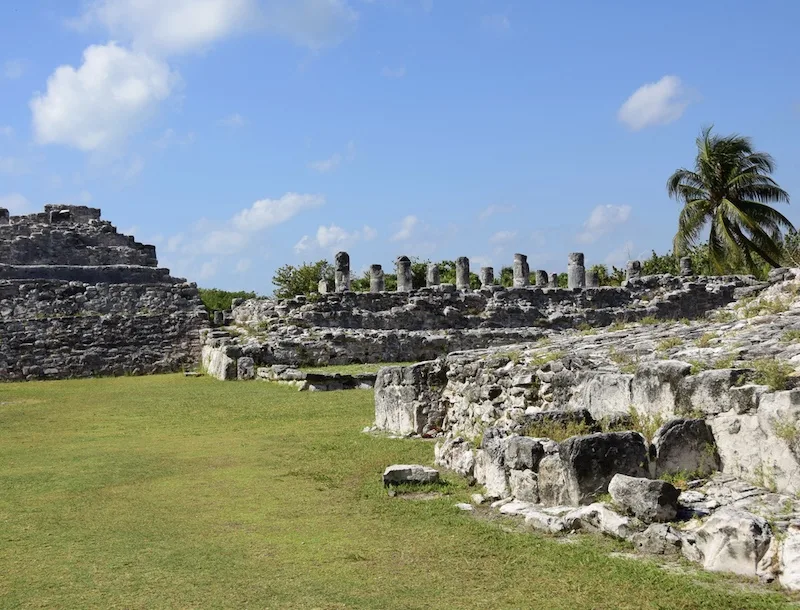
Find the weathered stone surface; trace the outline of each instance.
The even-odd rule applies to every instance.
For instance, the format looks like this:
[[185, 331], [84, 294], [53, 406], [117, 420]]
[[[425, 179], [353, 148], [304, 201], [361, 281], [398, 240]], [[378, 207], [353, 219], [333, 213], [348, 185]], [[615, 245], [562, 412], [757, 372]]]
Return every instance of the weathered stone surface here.
[[541, 269], [536, 271], [535, 279], [535, 283], [536, 287], [541, 287], [539, 288], [547, 287], [549, 278], [547, 271]]
[[538, 482], [540, 502], [547, 506], [561, 506], [571, 504], [572, 500], [569, 488], [567, 482], [568, 475], [567, 468], [565, 464], [558, 453], [547, 455], [540, 460], [538, 475]]
[[652, 445], [655, 451], [655, 475], [659, 477], [666, 474], [688, 473], [696, 477], [705, 477], [722, 468], [714, 437], [711, 429], [703, 419], [674, 419], [661, 426], [653, 438]]
[[701, 555], [704, 568], [713, 571], [731, 572], [744, 576], [756, 576], [758, 564], [768, 549], [772, 535], [771, 529], [766, 520], [746, 511], [735, 508], [726, 507], [714, 513], [702, 527], [695, 532], [695, 546]]
[[470, 265], [468, 257], [458, 257], [455, 262], [456, 280], [456, 288], [459, 290], [470, 290]]
[[481, 267], [479, 277], [480, 282], [482, 287], [490, 286], [494, 285], [494, 271], [492, 267]]
[[692, 258], [687, 256], [688, 257], [680, 257], [680, 276], [690, 276], [694, 275], [694, 272]]
[[456, 472], [461, 475], [469, 478], [473, 478], [475, 463], [475, 453], [471, 444], [460, 437], [456, 437], [437, 442], [434, 448], [435, 464]]
[[233, 380], [237, 378], [237, 368], [236, 359], [230, 357], [222, 350], [216, 350], [209, 347], [205, 346], [202, 353], [202, 364], [207, 374], [220, 380]]
[[677, 512], [679, 491], [672, 485], [666, 481], [632, 477], [616, 473], [609, 484], [608, 489], [614, 501], [628, 512], [646, 523], [672, 521], [676, 516]]
[[530, 270], [526, 255], [519, 253], [514, 253], [513, 272], [513, 286], [517, 288], [529, 286], [530, 282]]
[[645, 554], [660, 555], [676, 555], [680, 554], [683, 540], [680, 531], [670, 525], [662, 523], [653, 523], [642, 532], [637, 533], [632, 536], [631, 541], [638, 551]]
[[596, 288], [600, 286], [599, 272], [591, 270], [587, 270], [585, 274], [586, 279], [585, 282], [585, 286], [588, 288]]
[[567, 269], [568, 279], [568, 289], [583, 288], [586, 284], [584, 261], [584, 254], [582, 253], [575, 252], [568, 255], [568, 265]]
[[429, 287], [438, 286], [440, 283], [440, 272], [439, 267], [437, 263], [428, 263], [426, 271], [426, 286]]
[[413, 281], [411, 269], [411, 260], [406, 256], [399, 256], [396, 261], [397, 292], [410, 292], [413, 288]]
[[627, 539], [639, 529], [639, 525], [629, 518], [618, 514], [601, 503], [594, 503], [574, 510], [563, 517], [568, 530], [586, 530], [606, 534], [619, 539]]
[[383, 482], [386, 486], [394, 484], [408, 483], [409, 484], [423, 484], [434, 483], [439, 480], [439, 473], [436, 469], [426, 466], [413, 464], [411, 465], [403, 464], [387, 466], [383, 474]]
[[797, 528], [792, 528], [784, 541], [779, 554], [780, 560], [780, 576], [779, 578], [781, 586], [793, 591], [800, 591], [800, 530]]
[[646, 477], [648, 458], [644, 439], [640, 434], [632, 432], [617, 432], [615, 433], [600, 433], [570, 438], [559, 444], [559, 455], [566, 468], [566, 486], [570, 504], [579, 505], [592, 503], [599, 495], [608, 492], [608, 485], [615, 474], [620, 473], [638, 477]]
[[626, 280], [630, 281], [631, 280], [638, 279], [641, 275], [641, 262], [637, 260], [628, 261], [626, 267]]
[[538, 480], [537, 474], [531, 470], [519, 470], [511, 469], [509, 476], [509, 484], [511, 495], [517, 500], [535, 503], [539, 503]]
[[520, 470], [538, 470], [539, 463], [545, 454], [545, 448], [542, 440], [524, 436], [514, 436], [507, 439], [505, 443], [505, 463], [508, 468]]
[[370, 293], [379, 293], [385, 291], [385, 276], [381, 265], [377, 264], [370, 265]]
[[237, 373], [237, 379], [242, 380], [250, 380], [255, 378], [255, 368], [253, 359], [249, 357], [241, 357], [236, 361]]
[[335, 258], [334, 272], [335, 290], [338, 293], [344, 292], [350, 290], [350, 258], [347, 252], [340, 251], [336, 253]]

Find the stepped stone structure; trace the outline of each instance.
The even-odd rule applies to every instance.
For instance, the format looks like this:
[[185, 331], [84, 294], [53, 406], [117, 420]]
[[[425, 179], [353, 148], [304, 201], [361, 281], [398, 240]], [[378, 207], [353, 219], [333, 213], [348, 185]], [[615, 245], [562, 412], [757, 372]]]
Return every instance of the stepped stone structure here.
[[199, 361], [201, 345], [200, 330], [208, 326], [207, 314], [199, 298], [196, 285], [170, 276], [168, 270], [157, 266], [155, 247], [136, 242], [134, 238], [119, 233], [111, 223], [101, 220], [101, 209], [82, 206], [47, 205], [43, 212], [11, 217], [6, 209], [0, 211], [0, 380], [42, 379], [165, 372], [195, 366]]

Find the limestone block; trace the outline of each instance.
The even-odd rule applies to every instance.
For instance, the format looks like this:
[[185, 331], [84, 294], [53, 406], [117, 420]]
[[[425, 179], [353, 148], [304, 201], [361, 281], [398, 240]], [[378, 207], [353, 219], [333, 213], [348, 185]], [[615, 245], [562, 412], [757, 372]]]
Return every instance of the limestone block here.
[[399, 483], [416, 484], [436, 483], [439, 479], [439, 472], [435, 469], [427, 466], [412, 464], [414, 465], [399, 464], [387, 467], [383, 474], [383, 482], [386, 486]]
[[711, 571], [731, 572], [744, 576], [756, 576], [758, 564], [768, 549], [772, 536], [771, 528], [765, 519], [743, 510], [731, 507], [724, 507], [714, 513], [702, 527], [695, 533], [696, 547], [701, 554], [704, 568]]
[[700, 477], [707, 477], [712, 473], [721, 469], [721, 463], [712, 431], [704, 419], [674, 419], [661, 426], [653, 438], [652, 445], [655, 451], [655, 476], [659, 477], [665, 474], [685, 473]]
[[608, 485], [609, 492], [617, 505], [621, 506], [628, 512], [646, 523], [670, 521], [674, 519], [677, 513], [679, 491], [672, 485], [666, 481], [632, 477], [621, 474], [616, 474]]
[[570, 504], [575, 505], [590, 504], [598, 496], [607, 492], [609, 483], [615, 474], [620, 473], [637, 477], [646, 477], [648, 473], [648, 456], [644, 438], [637, 432], [614, 432], [572, 437], [559, 444], [559, 454], [566, 470], [566, 489]]

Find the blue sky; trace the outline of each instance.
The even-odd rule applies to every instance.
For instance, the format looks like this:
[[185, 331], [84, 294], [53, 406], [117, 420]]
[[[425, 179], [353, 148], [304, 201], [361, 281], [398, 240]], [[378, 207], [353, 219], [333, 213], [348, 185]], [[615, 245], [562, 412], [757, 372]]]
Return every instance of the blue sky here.
[[271, 278], [278, 265], [329, 258], [340, 248], [350, 252], [354, 273], [380, 262], [388, 271], [399, 254], [436, 260], [470, 256], [473, 267], [510, 265], [514, 252], [528, 253], [531, 269], [564, 270], [569, 251], [585, 251], [588, 263], [623, 264], [628, 257], [669, 248], [679, 210], [663, 186], [673, 169], [693, 163], [695, 138], [703, 125], [750, 136], [777, 160], [776, 180], [798, 201], [782, 211], [800, 225], [800, 55], [796, 27], [800, 20], [800, 2], [772, 0], [757, 3], [729, 0], [655, 2], [414, 0], [8, 0], [0, 4], [0, 204], [17, 213], [39, 210], [46, 202], [95, 205], [121, 230], [157, 246], [160, 263], [203, 286], [272, 292]]

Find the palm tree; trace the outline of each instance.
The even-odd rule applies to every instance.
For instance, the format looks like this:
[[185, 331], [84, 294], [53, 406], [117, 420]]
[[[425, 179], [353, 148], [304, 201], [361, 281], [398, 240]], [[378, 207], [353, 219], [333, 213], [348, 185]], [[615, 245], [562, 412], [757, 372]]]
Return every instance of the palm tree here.
[[794, 233], [794, 228], [788, 219], [768, 204], [772, 202], [789, 203], [789, 196], [770, 176], [774, 169], [773, 157], [765, 153], [754, 151], [749, 138], [733, 135], [722, 137], [711, 133], [712, 127], [704, 128], [696, 141], [698, 150], [694, 170], [680, 169], [673, 173], [666, 184], [669, 196], [683, 203], [678, 230], [674, 238], [674, 252], [679, 256], [685, 254], [697, 241], [706, 224], [711, 224], [708, 242], [710, 264], [721, 274], [743, 263], [753, 272], [758, 269], [752, 255], [756, 254], [773, 267], [778, 267], [782, 258], [782, 229]]

